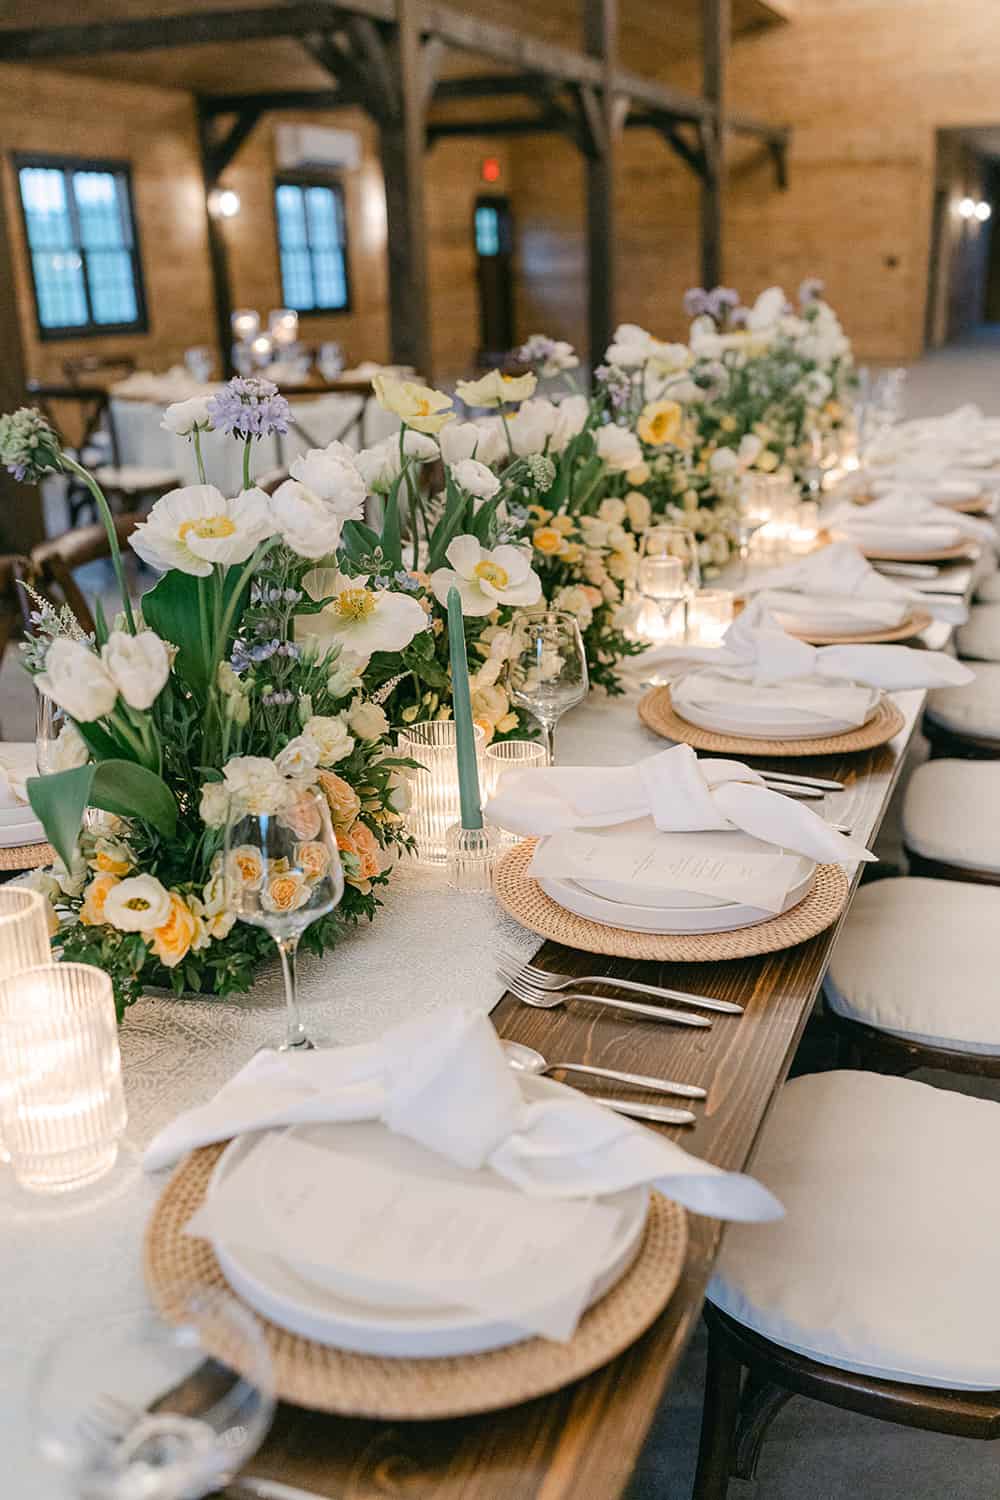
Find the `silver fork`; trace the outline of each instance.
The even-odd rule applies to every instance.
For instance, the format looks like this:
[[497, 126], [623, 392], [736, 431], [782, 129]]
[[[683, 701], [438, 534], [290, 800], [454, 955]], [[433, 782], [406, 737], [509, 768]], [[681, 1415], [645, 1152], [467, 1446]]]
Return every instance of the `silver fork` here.
[[705, 1018], [665, 1008], [573, 991], [554, 992], [532, 986], [520, 977], [498, 967], [497, 973], [504, 981], [511, 993], [525, 1003], [536, 1008], [553, 1009], [570, 1000], [578, 1000], [648, 1018], [694, 1028], [707, 1029], [712, 1024]]
[[551, 992], [589, 985], [598, 985], [620, 989], [654, 998], [665, 999], [727, 1014], [743, 1014], [743, 1008], [739, 1003], [667, 988], [663, 988], [615, 977], [597, 975], [576, 977], [553, 971], [547, 971], [529, 962], [523, 962], [509, 953], [502, 952], [498, 959], [498, 972], [524, 978], [525, 982], [533, 987]]

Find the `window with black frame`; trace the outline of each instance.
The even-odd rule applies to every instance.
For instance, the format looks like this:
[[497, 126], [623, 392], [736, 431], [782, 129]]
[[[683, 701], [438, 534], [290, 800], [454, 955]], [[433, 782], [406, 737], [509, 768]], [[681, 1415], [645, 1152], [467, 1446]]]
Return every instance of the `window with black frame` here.
[[40, 337], [50, 339], [108, 333], [146, 331], [147, 323], [129, 169], [123, 162], [47, 156], [18, 156], [15, 161]]
[[281, 175], [275, 179], [275, 207], [284, 305], [301, 313], [349, 311], [350, 304], [345, 203], [342, 185], [328, 175], [297, 173]]

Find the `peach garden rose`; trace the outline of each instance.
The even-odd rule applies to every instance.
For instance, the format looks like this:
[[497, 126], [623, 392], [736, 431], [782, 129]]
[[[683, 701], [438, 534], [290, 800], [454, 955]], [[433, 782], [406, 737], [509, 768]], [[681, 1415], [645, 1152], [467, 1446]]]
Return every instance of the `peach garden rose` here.
[[266, 886], [262, 891], [261, 902], [265, 909], [277, 914], [289, 913], [303, 906], [309, 899], [309, 887], [303, 872], [296, 870], [287, 870], [272, 873]]
[[296, 861], [308, 881], [314, 882], [324, 877], [329, 869], [330, 861], [330, 854], [325, 844], [319, 841], [308, 841], [297, 845], [295, 855]]
[[197, 919], [182, 897], [174, 890], [170, 894], [170, 914], [166, 922], [153, 932], [152, 949], [163, 965], [168, 968], [173, 968], [186, 956], [194, 943], [197, 932]]
[[349, 828], [360, 810], [360, 799], [352, 787], [344, 780], [333, 772], [321, 771], [318, 780], [327, 801], [335, 828]]

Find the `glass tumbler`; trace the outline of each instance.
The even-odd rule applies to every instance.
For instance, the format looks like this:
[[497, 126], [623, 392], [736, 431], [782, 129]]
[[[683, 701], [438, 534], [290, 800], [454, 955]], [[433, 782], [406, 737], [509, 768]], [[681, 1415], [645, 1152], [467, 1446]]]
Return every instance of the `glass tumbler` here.
[[[502, 777], [506, 771], [543, 767], [547, 764], [545, 748], [541, 743], [525, 740], [507, 740], [487, 746], [485, 753], [486, 774], [485, 779], [486, 794], [490, 799], [495, 795]], [[498, 827], [501, 850], [509, 849], [521, 841], [521, 836]]]
[[86, 964], [45, 964], [0, 981], [0, 1075], [9, 1080], [0, 1123], [18, 1184], [31, 1191], [55, 1195], [94, 1183], [113, 1168], [127, 1121], [112, 983], [106, 972]]
[[[401, 732], [398, 738], [398, 754], [419, 763], [423, 769], [414, 773], [411, 783], [412, 801], [406, 816], [407, 828], [416, 841], [419, 861], [443, 866], [447, 860], [446, 834], [449, 828], [461, 819], [458, 772], [456, 729], [454, 719], [417, 722]], [[475, 725], [476, 757], [480, 788], [485, 784], [484, 765], [485, 734], [481, 727]]]

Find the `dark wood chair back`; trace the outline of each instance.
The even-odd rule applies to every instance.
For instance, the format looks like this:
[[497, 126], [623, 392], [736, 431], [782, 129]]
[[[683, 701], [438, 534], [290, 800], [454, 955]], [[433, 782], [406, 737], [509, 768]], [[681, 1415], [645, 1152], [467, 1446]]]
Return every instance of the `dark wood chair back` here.
[[[14, 576], [23, 584], [29, 584], [56, 608], [68, 607], [84, 631], [89, 633], [95, 630], [94, 618], [86, 598], [75, 577], [75, 570], [93, 561], [110, 556], [110, 547], [106, 531], [102, 523], [73, 529], [38, 545], [27, 558], [15, 559], [13, 565]], [[120, 546], [124, 546], [138, 522], [134, 515], [120, 515], [114, 520]], [[36, 605], [26, 587], [17, 589], [22, 618], [26, 629], [30, 629], [30, 616]]]

